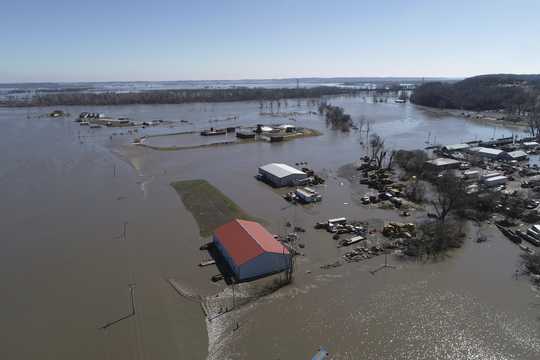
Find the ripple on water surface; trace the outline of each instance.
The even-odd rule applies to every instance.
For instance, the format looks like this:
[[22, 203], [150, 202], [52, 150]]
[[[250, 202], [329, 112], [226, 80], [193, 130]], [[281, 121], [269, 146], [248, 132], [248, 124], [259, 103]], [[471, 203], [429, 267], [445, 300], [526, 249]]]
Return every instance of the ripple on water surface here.
[[[355, 353], [370, 359], [484, 359], [540, 359], [540, 339], [536, 337], [537, 333], [529, 319], [519, 319], [499, 312], [466, 295], [444, 290], [429, 289], [426, 281], [410, 286], [399, 287], [374, 294], [370, 299], [371, 304], [366, 312], [361, 310], [351, 315], [342, 326], [352, 331], [359, 328], [363, 329], [363, 336], [358, 337], [358, 344]], [[350, 358], [351, 354], [336, 354], [338, 358]]]

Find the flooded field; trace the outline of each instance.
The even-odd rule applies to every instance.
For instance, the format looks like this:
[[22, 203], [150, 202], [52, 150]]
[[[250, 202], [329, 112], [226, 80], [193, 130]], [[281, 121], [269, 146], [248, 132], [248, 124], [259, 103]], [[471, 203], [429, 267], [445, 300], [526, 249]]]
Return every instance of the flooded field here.
[[[360, 220], [399, 219], [398, 212], [362, 207], [354, 199], [367, 188], [337, 177], [338, 168], [363, 156], [365, 137], [356, 132], [342, 133], [327, 129], [323, 117], [307, 113], [318, 109], [315, 101], [293, 100], [283, 112], [299, 112], [305, 115], [279, 117], [262, 115], [259, 102], [144, 106], [92, 107], [65, 107], [71, 118], [39, 117], [52, 109], [0, 109], [0, 143], [1, 227], [0, 276], [3, 298], [0, 310], [4, 358], [105, 359], [308, 359], [323, 345], [334, 359], [538, 359], [540, 355], [539, 297], [526, 278], [513, 279], [521, 250], [488, 227], [489, 242], [479, 244], [470, 240], [446, 260], [434, 263], [421, 263], [389, 259], [398, 268], [369, 273], [384, 261], [381, 257], [324, 271], [319, 266], [336, 261], [342, 253], [327, 233], [312, 229], [316, 221], [342, 216]], [[206, 257], [198, 248], [209, 239], [201, 239], [194, 218], [181, 203], [170, 182], [205, 178], [253, 217], [264, 219], [272, 232], [283, 235], [287, 220], [306, 228], [304, 256], [297, 257], [294, 283], [211, 321], [206, 321], [198, 303], [188, 296], [180, 296], [168, 281], [173, 278], [184, 294], [212, 297], [216, 294], [232, 303], [231, 289], [209, 280], [218, 271], [212, 267], [200, 268], [196, 265]], [[384, 137], [388, 148], [422, 149], [427, 142], [450, 143], [509, 135], [523, 131], [434, 113], [409, 104], [373, 103], [362, 97], [331, 98], [332, 104], [342, 106], [357, 122], [362, 116], [371, 123], [371, 131]], [[280, 143], [255, 143], [167, 152], [132, 146], [134, 137], [222, 127], [282, 122], [319, 130], [324, 135]], [[326, 185], [317, 187], [324, 200], [310, 207], [289, 206], [276, 191], [253, 179], [258, 167], [269, 162], [306, 163], [327, 178]], [[138, 121], [167, 120], [172, 124], [131, 131], [124, 129], [90, 129], [73, 122], [74, 116], [83, 111], [101, 112], [111, 116], [126, 116]], [[135, 315], [101, 331], [100, 327], [130, 313], [130, 284], [134, 284]], [[240, 298], [250, 287], [238, 287]], [[216, 123], [209, 120], [239, 118]]]

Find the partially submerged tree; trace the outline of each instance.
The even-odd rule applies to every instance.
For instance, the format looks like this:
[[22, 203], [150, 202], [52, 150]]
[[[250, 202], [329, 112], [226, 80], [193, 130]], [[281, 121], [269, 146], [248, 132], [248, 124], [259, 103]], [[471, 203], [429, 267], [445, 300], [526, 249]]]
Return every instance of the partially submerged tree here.
[[428, 159], [427, 153], [422, 150], [414, 150], [410, 151], [406, 150], [399, 150], [395, 155], [395, 160], [398, 164], [405, 172], [409, 176], [414, 176], [418, 178], [422, 178], [424, 176], [426, 167], [425, 166]]
[[540, 274], [540, 253], [537, 252], [533, 254], [522, 254], [521, 256], [525, 270], [526, 273], [539, 274]]
[[466, 199], [465, 184], [451, 172], [446, 172], [441, 176], [436, 178], [434, 184], [435, 193], [431, 203], [437, 215], [438, 220], [443, 224], [446, 220], [447, 216], [451, 213], [465, 208], [467, 203]]
[[408, 255], [422, 258], [423, 257], [436, 257], [441, 255], [451, 248], [458, 248], [463, 244], [465, 237], [465, 233], [463, 228], [464, 224], [461, 222], [450, 222], [442, 223], [438, 221], [429, 221], [418, 225], [418, 237], [409, 240], [406, 251]]
[[323, 102], [319, 107], [319, 113], [325, 114], [325, 118], [328, 126], [329, 125], [334, 129], [338, 129], [345, 132], [349, 131], [352, 124], [352, 119], [350, 115], [345, 113], [343, 108], [337, 106], [333, 106]]
[[540, 136], [540, 101], [537, 97], [537, 99], [531, 100], [530, 104], [529, 104], [526, 117], [529, 130], [532, 136], [536, 136], [536, 137]]

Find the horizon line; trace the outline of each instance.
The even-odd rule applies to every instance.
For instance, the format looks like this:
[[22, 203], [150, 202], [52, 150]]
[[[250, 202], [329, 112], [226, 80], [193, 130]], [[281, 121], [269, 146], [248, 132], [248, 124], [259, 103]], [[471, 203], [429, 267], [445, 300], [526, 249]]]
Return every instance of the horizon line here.
[[382, 80], [387, 79], [440, 79], [455, 80], [468, 78], [464, 76], [391, 76], [305, 76], [301, 77], [286, 77], [264, 78], [250, 78], [228, 79], [195, 79], [173, 80], [99, 80], [59, 81], [22, 81], [0, 82], [0, 85], [13, 85], [36, 84], [71, 84], [94, 83], [163, 83], [186, 82], [223, 82], [246, 81], [273, 81], [296, 80], [315, 80], [319, 79], [323, 80], [340, 79], [378, 79]]

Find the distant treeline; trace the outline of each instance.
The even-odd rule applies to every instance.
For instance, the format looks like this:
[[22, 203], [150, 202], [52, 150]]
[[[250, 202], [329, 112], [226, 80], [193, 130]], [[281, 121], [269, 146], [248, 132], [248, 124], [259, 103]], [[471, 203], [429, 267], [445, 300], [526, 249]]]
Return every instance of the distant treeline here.
[[176, 104], [198, 102], [223, 102], [257, 100], [275, 100], [293, 98], [318, 98], [325, 95], [351, 94], [358, 90], [339, 87], [332, 87], [323, 86], [310, 88], [278, 88], [274, 89], [262, 88], [203, 89], [169, 90], [157, 90], [140, 92], [120, 93], [109, 92], [105, 93], [93, 93], [67, 92], [36, 95], [28, 100], [9, 100], [0, 102], [0, 106], [49, 106], [72, 105], [117, 105], [140, 104]]
[[411, 101], [415, 104], [439, 108], [471, 110], [476, 111], [505, 109], [513, 113], [520, 113], [537, 105], [540, 94], [540, 75], [524, 75], [497, 74], [472, 77], [455, 83], [441, 82], [432, 82], [419, 86], [411, 96]]

